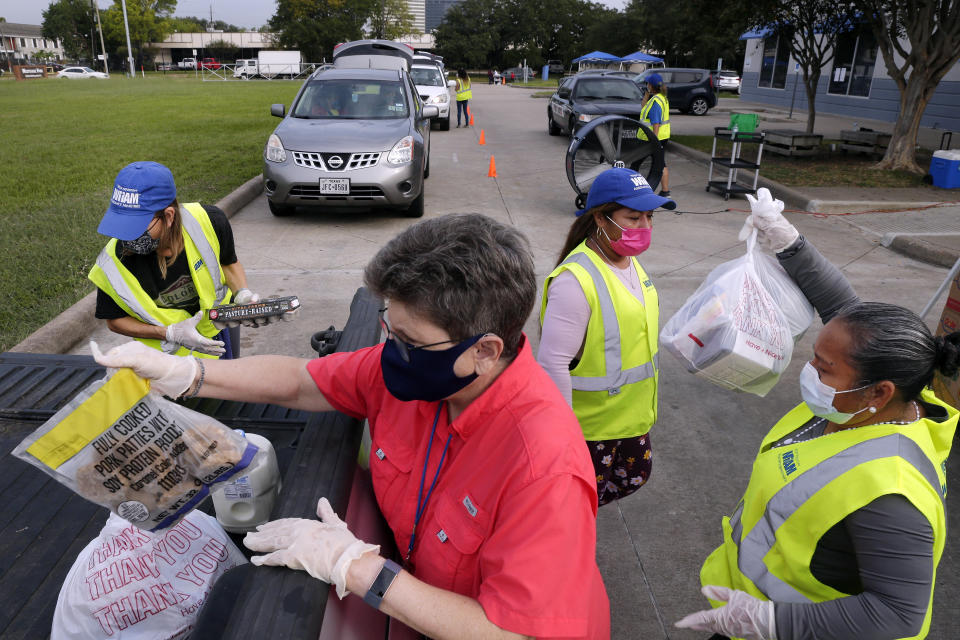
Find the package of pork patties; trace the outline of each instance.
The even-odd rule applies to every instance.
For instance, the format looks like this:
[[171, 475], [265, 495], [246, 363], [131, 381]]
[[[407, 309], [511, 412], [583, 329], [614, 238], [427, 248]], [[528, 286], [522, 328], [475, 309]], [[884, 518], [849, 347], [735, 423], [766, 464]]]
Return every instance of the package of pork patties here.
[[213, 418], [178, 405], [151, 391], [149, 381], [139, 377], [129, 369], [118, 369], [88, 386], [17, 446], [13, 454], [37, 467], [88, 500], [103, 506], [142, 529], [152, 531], [167, 529], [177, 523], [209, 494], [211, 485], [227, 480], [250, 463], [258, 448]]

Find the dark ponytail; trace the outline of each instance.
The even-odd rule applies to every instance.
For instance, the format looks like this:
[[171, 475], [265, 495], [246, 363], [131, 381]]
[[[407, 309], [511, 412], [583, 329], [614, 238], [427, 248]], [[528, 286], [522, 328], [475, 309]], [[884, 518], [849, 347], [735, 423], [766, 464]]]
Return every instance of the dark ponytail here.
[[960, 332], [941, 337], [934, 337], [924, 322], [913, 312], [900, 306], [877, 302], [857, 302], [841, 309], [834, 319], [846, 325], [851, 338], [849, 357], [851, 366], [858, 372], [860, 386], [886, 380], [892, 381], [906, 402], [917, 398], [922, 390], [930, 385], [936, 372], [952, 378], [960, 368]]
[[945, 336], [936, 336], [934, 339], [936, 354], [934, 366], [937, 371], [947, 378], [952, 378], [956, 376], [960, 365], [960, 332], [956, 332]]
[[576, 218], [571, 226], [566, 240], [557, 260], [556, 266], [563, 262], [569, 253], [592, 234], [596, 232], [597, 226], [594, 219], [594, 212], [599, 212], [602, 217], [612, 215], [612, 213], [624, 207], [616, 202], [610, 202], [595, 207], [588, 210]]

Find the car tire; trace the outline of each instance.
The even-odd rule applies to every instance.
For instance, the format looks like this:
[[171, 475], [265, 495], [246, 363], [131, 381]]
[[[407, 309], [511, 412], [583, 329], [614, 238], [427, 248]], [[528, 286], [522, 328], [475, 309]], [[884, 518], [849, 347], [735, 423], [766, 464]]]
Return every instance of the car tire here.
[[268, 200], [268, 205], [271, 212], [274, 216], [281, 217], [291, 216], [295, 211], [295, 207], [290, 205], [280, 204]]
[[408, 208], [403, 211], [405, 217], [414, 218], [421, 218], [424, 214], [424, 190], [422, 189], [420, 194], [411, 204]]
[[441, 122], [438, 128], [443, 131], [449, 131], [450, 129], [450, 116], [448, 115], [446, 119]]
[[423, 177], [424, 180], [430, 177], [430, 151], [428, 147], [427, 153], [427, 157], [424, 170]]
[[571, 116], [568, 123], [568, 132], [570, 137], [572, 138], [574, 134], [575, 125], [576, 121], [575, 117], [572, 114]]
[[695, 97], [690, 104], [690, 110], [694, 115], [701, 116], [706, 115], [710, 107], [707, 101], [704, 97]]
[[552, 115], [548, 110], [547, 116], [548, 122], [548, 134], [552, 136], [558, 136], [561, 132], [561, 127], [556, 124], [553, 120]]

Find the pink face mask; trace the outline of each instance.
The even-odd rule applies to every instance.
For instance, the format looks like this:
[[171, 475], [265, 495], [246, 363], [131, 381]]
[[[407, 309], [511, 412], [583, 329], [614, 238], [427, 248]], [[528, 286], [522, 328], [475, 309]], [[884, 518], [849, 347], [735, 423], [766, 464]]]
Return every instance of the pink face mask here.
[[608, 216], [606, 217], [621, 230], [621, 238], [615, 241], [610, 240], [609, 236], [603, 231], [609, 242], [612, 249], [622, 256], [636, 256], [647, 250], [651, 241], [652, 228], [648, 228], [626, 229], [620, 226]]

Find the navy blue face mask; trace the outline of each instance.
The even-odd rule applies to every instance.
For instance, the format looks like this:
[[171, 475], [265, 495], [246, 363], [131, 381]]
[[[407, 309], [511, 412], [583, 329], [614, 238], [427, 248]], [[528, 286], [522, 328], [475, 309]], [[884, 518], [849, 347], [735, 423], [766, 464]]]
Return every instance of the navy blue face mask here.
[[[421, 348], [398, 347], [395, 337], [388, 337], [381, 354], [381, 366], [385, 384], [388, 390], [393, 396], [402, 401], [420, 400], [429, 402], [442, 400], [458, 392], [477, 378], [476, 372], [464, 377], [456, 376], [453, 367], [457, 358], [486, 334], [479, 334], [443, 350], [427, 350]], [[406, 360], [402, 355], [401, 348], [405, 349], [407, 356]]]

